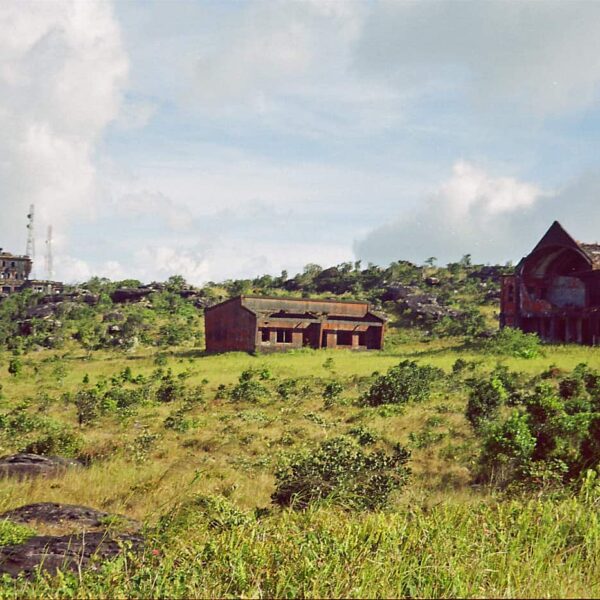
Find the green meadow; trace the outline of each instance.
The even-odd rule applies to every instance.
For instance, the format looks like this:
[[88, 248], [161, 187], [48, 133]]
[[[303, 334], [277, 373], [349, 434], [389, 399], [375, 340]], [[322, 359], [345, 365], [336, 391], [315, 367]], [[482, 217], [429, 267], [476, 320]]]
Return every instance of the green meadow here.
[[[12, 353], [0, 354], [2, 429], [0, 444], [3, 455], [34, 448], [79, 458], [87, 465], [53, 479], [0, 481], [0, 511], [35, 502], [50, 501], [84, 505], [142, 520], [147, 536], [146, 549], [78, 574], [41, 575], [33, 580], [4, 578], [0, 592], [3, 597], [343, 597], [437, 596], [490, 597], [588, 597], [600, 594], [600, 491], [591, 471], [564, 486], [513, 491], [474, 481], [481, 440], [464, 416], [469, 392], [463, 381], [434, 386], [425, 401], [398, 405], [366, 406], [359, 401], [377, 376], [405, 360], [441, 368], [443, 379], [451, 378], [456, 360], [465, 361], [484, 380], [498, 364], [532, 378], [552, 366], [567, 373], [583, 362], [591, 369], [600, 369], [600, 356], [595, 348], [545, 345], [539, 355], [527, 359], [470, 350], [457, 338], [404, 342], [393, 332], [382, 352], [304, 351], [255, 356], [237, 353], [210, 356], [189, 345], [162, 350], [141, 346], [128, 351], [86, 350], [72, 343], [58, 350], [40, 350], [20, 355], [17, 373], [8, 373]], [[382, 450], [398, 443], [409, 450], [411, 475], [404, 486], [392, 492], [384, 508], [358, 511], [327, 497], [301, 511], [272, 503], [277, 469], [299, 451], [309, 452], [323, 442], [353, 432], [367, 430]], [[103, 390], [104, 405], [87, 406], [92, 388]], [[335, 381], [336, 396], [327, 400], [326, 386]], [[246, 372], [255, 386], [239, 388]], [[130, 401], [121, 390], [137, 390]]]

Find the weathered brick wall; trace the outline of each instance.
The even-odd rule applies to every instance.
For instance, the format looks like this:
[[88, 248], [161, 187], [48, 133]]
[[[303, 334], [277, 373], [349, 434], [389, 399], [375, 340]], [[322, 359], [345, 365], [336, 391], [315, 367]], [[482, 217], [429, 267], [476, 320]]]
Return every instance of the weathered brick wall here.
[[256, 324], [256, 318], [253, 314], [241, 306], [240, 298], [237, 298], [206, 310], [205, 319], [206, 351], [211, 352], [240, 351], [251, 352], [255, 350]]

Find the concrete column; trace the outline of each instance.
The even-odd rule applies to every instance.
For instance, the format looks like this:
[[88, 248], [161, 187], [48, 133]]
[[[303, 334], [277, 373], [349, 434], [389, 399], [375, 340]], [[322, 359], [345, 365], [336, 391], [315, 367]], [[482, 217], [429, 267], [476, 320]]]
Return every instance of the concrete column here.
[[323, 323], [321, 322], [319, 323], [318, 332], [318, 339], [317, 348], [319, 349], [323, 347], [322, 341], [323, 333]]
[[352, 348], [357, 348], [359, 345], [359, 333], [357, 332], [353, 332], [352, 335]]
[[326, 338], [327, 344], [327, 348], [336, 348], [337, 346], [337, 339], [336, 332], [334, 331], [329, 330], [328, 329]]
[[576, 339], [578, 344], [582, 344], [583, 340], [583, 328], [582, 319], [577, 317], [576, 322]]

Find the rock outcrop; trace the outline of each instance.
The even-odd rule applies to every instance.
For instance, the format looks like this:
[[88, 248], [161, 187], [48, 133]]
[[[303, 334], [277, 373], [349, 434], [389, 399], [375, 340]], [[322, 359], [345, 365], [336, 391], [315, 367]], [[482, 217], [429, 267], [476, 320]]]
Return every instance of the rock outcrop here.
[[144, 540], [140, 534], [112, 534], [105, 532], [91, 532], [82, 534], [58, 536], [35, 536], [20, 544], [13, 545], [0, 548], [0, 573], [5, 573], [15, 577], [22, 574], [29, 578], [39, 568], [51, 574], [55, 574], [58, 570], [75, 572], [85, 568], [92, 568], [100, 565], [102, 561], [116, 557], [127, 550], [134, 551], [142, 550]]
[[107, 528], [114, 524], [120, 529], [137, 530], [141, 526], [138, 522], [123, 515], [113, 514], [97, 510], [86, 506], [45, 502], [26, 505], [0, 514], [0, 520], [7, 520], [19, 523], [40, 523], [67, 526], [80, 531], [95, 528]]
[[61, 457], [53, 456], [44, 456], [28, 453], [20, 453], [18, 454], [0, 457], [0, 478], [5, 477], [16, 477], [21, 479], [25, 478], [42, 476], [47, 477], [59, 475], [69, 468], [79, 467], [83, 466], [78, 461]]

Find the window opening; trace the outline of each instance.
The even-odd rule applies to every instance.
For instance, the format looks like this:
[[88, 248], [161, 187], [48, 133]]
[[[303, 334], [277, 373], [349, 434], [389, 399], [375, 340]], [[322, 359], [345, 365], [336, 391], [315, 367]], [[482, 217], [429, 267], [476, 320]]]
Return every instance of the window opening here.
[[288, 329], [278, 329], [277, 332], [277, 342], [280, 343], [291, 343], [292, 341], [292, 330]]
[[346, 346], [350, 346], [352, 345], [352, 341], [353, 333], [350, 331], [338, 331], [337, 336], [337, 344], [339, 345]]

